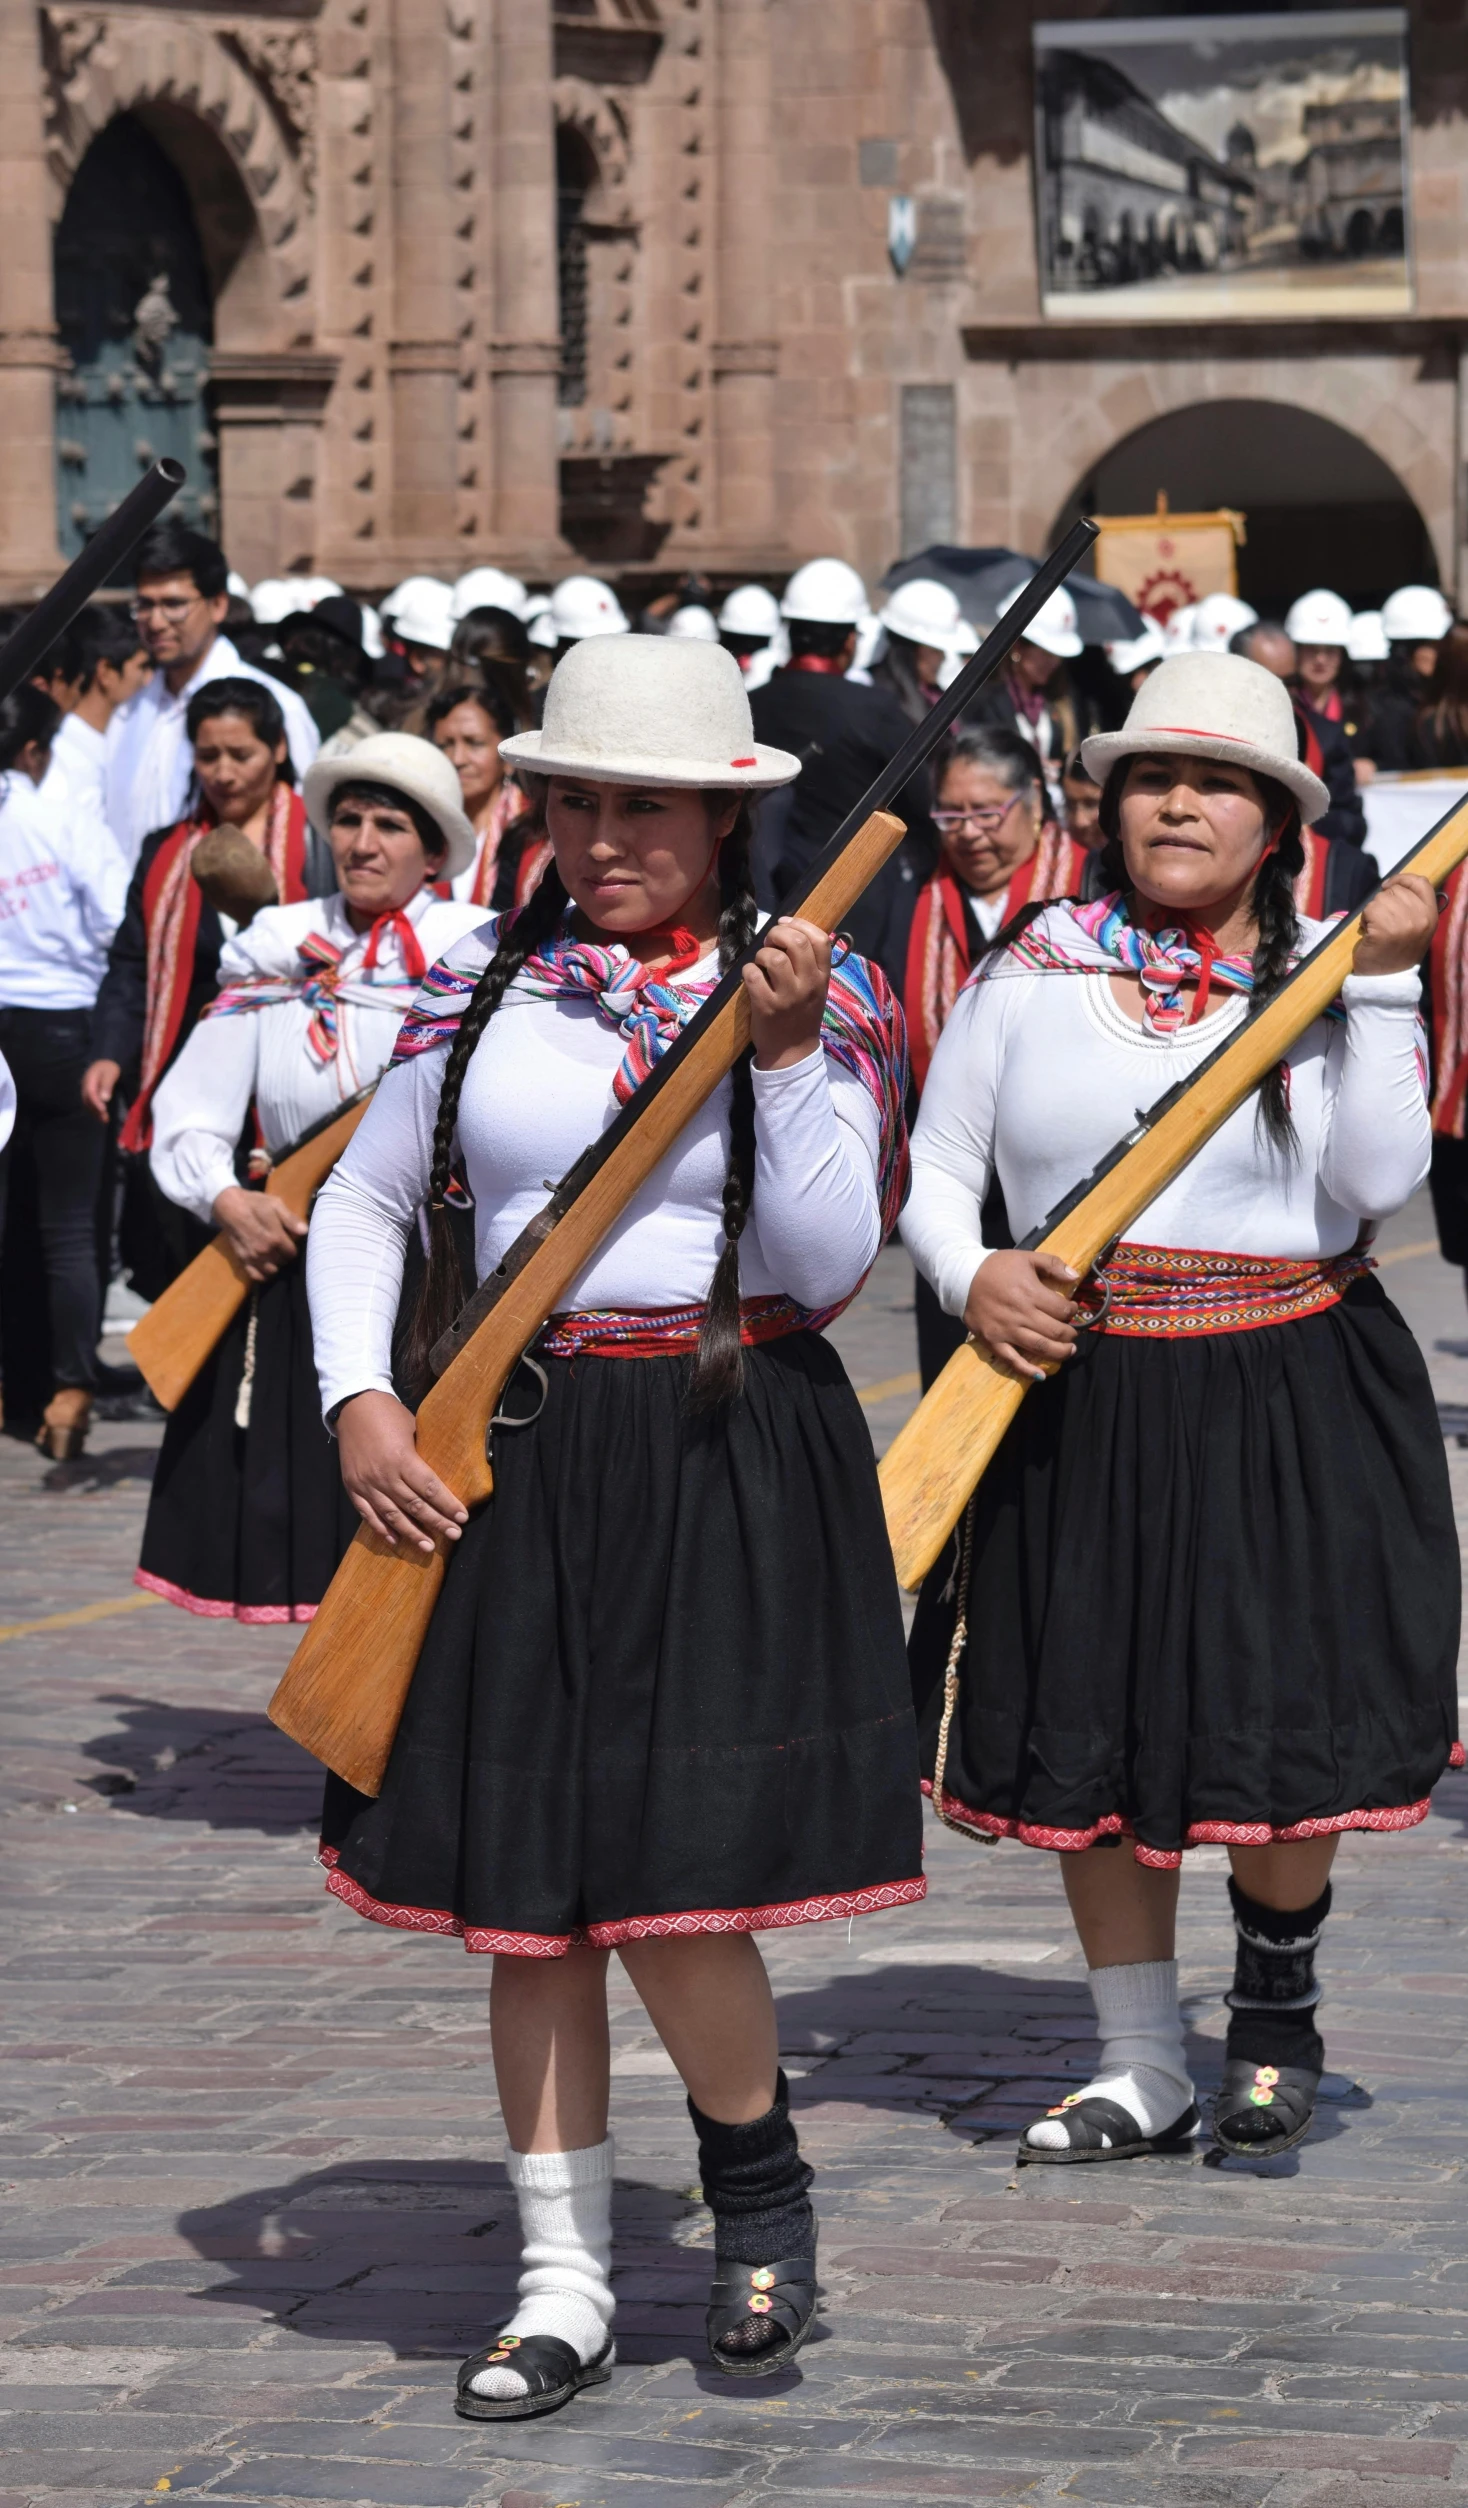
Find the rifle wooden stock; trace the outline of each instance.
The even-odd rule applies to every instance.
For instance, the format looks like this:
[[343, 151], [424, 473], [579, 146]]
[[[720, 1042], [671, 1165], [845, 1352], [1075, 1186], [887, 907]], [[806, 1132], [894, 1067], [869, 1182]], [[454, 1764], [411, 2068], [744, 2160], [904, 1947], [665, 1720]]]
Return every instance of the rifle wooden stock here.
[[[492, 1494], [485, 1429], [521, 1356], [621, 1214], [750, 1041], [748, 1001], [742, 985], [715, 1017], [625, 1137], [570, 1205], [424, 1399], [416, 1415], [417, 1450], [466, 1505], [474, 1508]], [[421, 1646], [440, 1590], [451, 1545], [441, 1542], [432, 1554], [391, 1546], [362, 1525], [269, 1705], [270, 1719], [361, 1792], [377, 1794]], [[798, 909], [803, 918], [834, 931], [900, 842], [904, 823], [880, 810], [868, 818]]]
[[[1039, 1247], [1063, 1259], [1083, 1278], [1103, 1253], [1172, 1180], [1336, 996], [1351, 968], [1362, 925], [1359, 913], [1315, 947], [1280, 993], [1209, 1061], [1176, 1101], [1072, 1209], [1046, 1230]], [[914, 1590], [938, 1559], [1033, 1381], [1015, 1377], [970, 1341], [955, 1353], [887, 1451], [878, 1471], [899, 1583]], [[1459, 804], [1390, 874], [1413, 872], [1439, 885], [1468, 853], [1468, 803]]]
[[[185, 1394], [248, 1295], [252, 1285], [223, 1232], [197, 1256], [142, 1317], [128, 1337], [128, 1351], [160, 1405], [170, 1412]], [[267, 1189], [299, 1217], [307, 1217], [311, 1199], [347, 1145], [367, 1108], [365, 1096], [308, 1138], [270, 1171]]]

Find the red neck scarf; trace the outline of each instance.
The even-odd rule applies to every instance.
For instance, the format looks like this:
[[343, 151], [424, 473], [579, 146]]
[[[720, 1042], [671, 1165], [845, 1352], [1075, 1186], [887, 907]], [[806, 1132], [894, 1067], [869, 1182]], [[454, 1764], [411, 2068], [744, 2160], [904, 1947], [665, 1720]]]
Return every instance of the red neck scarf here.
[[[963, 888], [945, 860], [919, 894], [908, 940], [903, 992], [913, 1075], [919, 1089], [923, 1085], [938, 1038], [973, 964], [972, 930]], [[1016, 868], [1003, 897], [1001, 926], [1025, 903], [1080, 893], [1088, 858], [1086, 850], [1048, 823], [1033, 854]]]

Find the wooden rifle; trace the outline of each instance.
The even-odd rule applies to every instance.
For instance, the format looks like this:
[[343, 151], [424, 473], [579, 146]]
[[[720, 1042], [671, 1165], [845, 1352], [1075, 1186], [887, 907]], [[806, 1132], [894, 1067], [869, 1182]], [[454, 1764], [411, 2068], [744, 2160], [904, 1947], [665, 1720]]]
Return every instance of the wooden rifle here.
[[[443, 1371], [416, 1413], [417, 1450], [466, 1506], [476, 1507], [492, 1494], [488, 1433], [504, 1386], [527, 1348], [622, 1212], [747, 1046], [751, 1028], [742, 970], [760, 946], [758, 938], [741, 955], [600, 1138], [585, 1151], [481, 1286], [433, 1355]], [[387, 1543], [362, 1525], [269, 1706], [271, 1720], [362, 1792], [376, 1794], [452, 1546], [442, 1539], [431, 1553]], [[1078, 523], [835, 833], [782, 909], [834, 932], [902, 839], [904, 824], [885, 809], [1004, 660], [1036, 613], [1091, 545], [1096, 527]]]
[[[150, 1307], [128, 1335], [128, 1353], [162, 1408], [171, 1412], [188, 1390], [254, 1286], [224, 1231], [199, 1253]], [[270, 1167], [264, 1187], [298, 1218], [308, 1218], [311, 1200], [355, 1132], [375, 1088], [374, 1081], [304, 1130]]]
[[[1135, 1128], [1022, 1241], [1023, 1248], [1058, 1256], [1082, 1279], [1335, 999], [1351, 969], [1362, 926], [1360, 912], [1322, 937], [1270, 999], [1186, 1077], [1138, 1116]], [[970, 1338], [952, 1357], [883, 1457], [879, 1475], [899, 1583], [916, 1589], [939, 1557], [1033, 1380], [1016, 1376]], [[1416, 874], [1439, 886], [1468, 852], [1468, 801], [1454, 806], [1389, 875]]]

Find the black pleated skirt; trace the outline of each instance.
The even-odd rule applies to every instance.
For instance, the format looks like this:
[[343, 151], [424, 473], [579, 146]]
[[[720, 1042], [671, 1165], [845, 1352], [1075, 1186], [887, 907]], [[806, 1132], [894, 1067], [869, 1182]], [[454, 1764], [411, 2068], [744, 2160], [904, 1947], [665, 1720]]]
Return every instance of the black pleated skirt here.
[[[1459, 1555], [1443, 1443], [1424, 1363], [1410, 1331], [1372, 1277], [1319, 1314], [1265, 1328], [1188, 1340], [1099, 1334], [1025, 1402], [975, 1496], [967, 1641], [942, 1785], [946, 1813], [977, 1832], [1065, 1850], [1128, 1834], [1142, 1862], [1173, 1865], [1188, 1844], [1256, 1844], [1350, 1828], [1397, 1830], [1424, 1818], [1431, 1786], [1458, 1760], [1456, 1678], [1460, 1599]], [[909, 1656], [926, 1780], [931, 1780], [955, 1615], [955, 1543], [924, 1585]]]
[[469, 1950], [552, 1957], [585, 1940], [603, 1947], [656, 1935], [762, 1929], [869, 1911], [922, 1897], [919, 1773], [898, 1603], [867, 1426], [835, 1351], [804, 1332], [746, 1351], [746, 1391], [731, 1409], [708, 1420], [689, 1416], [687, 1357], [546, 1359], [549, 1394], [538, 1421], [495, 1438], [495, 1493], [456, 1545], [377, 1802], [328, 1779], [322, 1839], [330, 1889], [364, 1915], [409, 1929], [460, 1935]]
[[[341, 1485], [337, 1448], [323, 1425], [306, 1292], [304, 1259], [297, 1259], [249, 1299], [168, 1421], [159, 1455], [135, 1581], [196, 1614], [261, 1623], [311, 1619], [359, 1521]], [[254, 1370], [247, 1428], [235, 1421], [252, 1306], [256, 1317]]]

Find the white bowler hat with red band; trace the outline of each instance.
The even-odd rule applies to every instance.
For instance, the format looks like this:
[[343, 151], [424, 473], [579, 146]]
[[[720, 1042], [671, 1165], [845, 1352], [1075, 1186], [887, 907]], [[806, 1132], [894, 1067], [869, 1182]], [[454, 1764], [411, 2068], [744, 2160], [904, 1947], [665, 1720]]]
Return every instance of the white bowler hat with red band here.
[[1180, 653], [1162, 661], [1138, 690], [1122, 730], [1092, 735], [1081, 746], [1086, 771], [1101, 784], [1117, 761], [1136, 755], [1206, 756], [1234, 764], [1283, 784], [1299, 802], [1303, 824], [1312, 825], [1330, 807], [1327, 786], [1300, 760], [1295, 712], [1286, 685], [1271, 672], [1237, 654]]
[[539, 774], [634, 785], [762, 790], [789, 783], [801, 772], [796, 755], [755, 741], [746, 684], [735, 657], [719, 644], [657, 636], [592, 637], [572, 646], [560, 660], [548, 684], [542, 728], [502, 740], [499, 753], [504, 763]]

